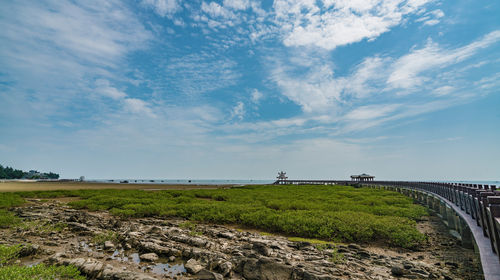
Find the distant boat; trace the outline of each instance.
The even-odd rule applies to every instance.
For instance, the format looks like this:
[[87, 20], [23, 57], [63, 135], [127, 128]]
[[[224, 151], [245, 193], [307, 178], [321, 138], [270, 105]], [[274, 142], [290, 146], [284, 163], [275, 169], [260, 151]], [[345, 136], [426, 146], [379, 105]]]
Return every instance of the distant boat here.
[[130, 183], [126, 180], [122, 181], [119, 182], [121, 183]]

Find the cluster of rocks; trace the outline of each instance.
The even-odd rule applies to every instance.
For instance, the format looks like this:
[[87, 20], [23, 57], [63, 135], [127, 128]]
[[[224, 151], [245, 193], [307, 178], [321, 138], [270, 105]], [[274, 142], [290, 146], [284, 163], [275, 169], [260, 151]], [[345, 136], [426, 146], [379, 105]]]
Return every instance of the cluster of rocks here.
[[[195, 230], [183, 227], [183, 220], [149, 218], [120, 220], [104, 212], [97, 213], [71, 209], [58, 203], [46, 204], [39, 203], [17, 209], [18, 215], [29, 220], [40, 219], [67, 224], [68, 228], [62, 232], [49, 232], [45, 235], [41, 235], [35, 231], [22, 231], [8, 241], [13, 243], [28, 242], [41, 245], [49, 255], [41, 261], [63, 265], [70, 264], [75, 266], [90, 279], [164, 279], [168, 277], [183, 279], [246, 279], [250, 280], [265, 279], [319, 279], [467, 279], [457, 273], [457, 268], [461, 264], [445, 265], [435, 265], [437, 259], [422, 252], [397, 251], [386, 248], [365, 247], [355, 244], [327, 244], [315, 245], [308, 242], [293, 242], [284, 237], [264, 235], [216, 225], [197, 224]], [[137, 263], [118, 261], [110, 257], [110, 253], [119, 249], [137, 252], [142, 262], [153, 264], [162, 260], [169, 262], [181, 262], [186, 273], [176, 275], [156, 274]], [[113, 231], [117, 237], [114, 242], [108, 241], [103, 244], [92, 244], [91, 240], [95, 234]], [[0, 239], [7, 239], [5, 235]]]

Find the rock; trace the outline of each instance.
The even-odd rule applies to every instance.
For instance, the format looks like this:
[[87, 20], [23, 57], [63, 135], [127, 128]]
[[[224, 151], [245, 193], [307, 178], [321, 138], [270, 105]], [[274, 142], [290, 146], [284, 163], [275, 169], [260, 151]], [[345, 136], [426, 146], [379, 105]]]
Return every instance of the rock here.
[[398, 264], [399, 265], [393, 265], [391, 268], [391, 273], [395, 276], [400, 276], [404, 275], [405, 271], [403, 266]]
[[228, 277], [226, 276], [230, 276], [231, 273], [233, 268], [233, 264], [231, 262], [227, 261], [222, 263], [217, 267], [219, 267], [219, 271], [221, 272], [223, 276]]
[[229, 232], [222, 232], [218, 233], [218, 236], [223, 238], [230, 239], [234, 239], [235, 237], [235, 235], [233, 233]]
[[24, 257], [34, 255], [40, 250], [40, 246], [35, 244], [36, 245], [26, 245], [22, 247], [18, 254], [20, 258], [21, 257]]
[[357, 254], [360, 258], [367, 259], [371, 257], [371, 254], [368, 252], [364, 250], [361, 250], [357, 252]]
[[203, 269], [194, 275], [194, 279], [203, 280], [223, 280], [223, 276], [220, 274], [204, 269]]
[[404, 269], [410, 269], [414, 267], [414, 266], [411, 262], [407, 261], [403, 261], [403, 264], [402, 262]]
[[359, 245], [355, 244], [348, 244], [348, 248], [354, 250], [362, 250], [362, 249]]
[[197, 260], [193, 259], [189, 259], [184, 266], [188, 273], [192, 274], [196, 274], [204, 268]]
[[177, 259], [176, 258], [175, 256], [171, 256], [168, 258], [169, 262], [173, 262]]
[[143, 254], [139, 256], [141, 260], [143, 260], [149, 262], [154, 262], [158, 260], [158, 255], [155, 253], [145, 253], [147, 254]]
[[270, 248], [268, 248], [266, 244], [261, 242], [254, 242], [253, 245], [253, 250], [257, 251], [256, 252], [265, 256], [269, 256], [270, 254]]
[[105, 241], [104, 246], [105, 249], [109, 250], [113, 250], [115, 249], [115, 245], [110, 241]]

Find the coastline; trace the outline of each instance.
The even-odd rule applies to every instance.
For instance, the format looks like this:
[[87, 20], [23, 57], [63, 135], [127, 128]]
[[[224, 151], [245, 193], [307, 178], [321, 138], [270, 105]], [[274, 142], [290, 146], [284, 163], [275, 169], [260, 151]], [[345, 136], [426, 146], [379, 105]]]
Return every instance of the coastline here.
[[201, 189], [210, 189], [227, 188], [236, 185], [234, 184], [219, 184], [215, 185], [199, 184], [158, 184], [134, 183], [112, 183], [90, 182], [58, 182], [20, 181], [12, 182], [14, 181], [0, 181], [0, 192], [36, 191], [65, 190], [92, 189], [130, 189], [153, 190], [178, 190]]

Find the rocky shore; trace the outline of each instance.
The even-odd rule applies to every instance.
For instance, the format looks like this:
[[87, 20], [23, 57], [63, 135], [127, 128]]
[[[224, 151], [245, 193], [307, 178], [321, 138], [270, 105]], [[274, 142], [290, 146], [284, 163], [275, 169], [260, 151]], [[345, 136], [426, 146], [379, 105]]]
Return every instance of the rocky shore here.
[[[332, 244], [291, 241], [283, 236], [269, 235], [218, 225], [196, 224], [177, 219], [142, 218], [138, 219], [120, 219], [105, 212], [91, 212], [71, 209], [65, 205], [64, 200], [32, 200], [27, 205], [14, 209], [17, 215], [33, 225], [0, 230], [0, 244], [25, 244], [20, 263], [26, 265], [43, 262], [51, 264], [73, 264], [89, 279], [246, 279], [250, 280], [265, 279], [450, 279], [481, 279], [479, 264], [473, 251], [460, 247], [457, 240], [447, 233], [445, 228], [435, 216], [419, 223], [419, 229], [428, 236], [428, 243], [417, 251], [353, 244]], [[43, 225], [59, 225], [59, 227], [48, 227]]]

